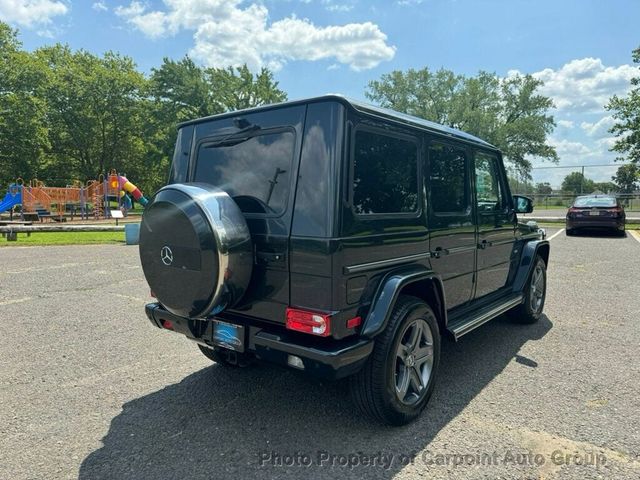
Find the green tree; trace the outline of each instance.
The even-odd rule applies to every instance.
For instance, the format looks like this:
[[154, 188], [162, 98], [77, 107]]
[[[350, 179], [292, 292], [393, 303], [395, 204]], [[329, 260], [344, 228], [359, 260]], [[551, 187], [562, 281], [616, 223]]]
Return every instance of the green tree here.
[[45, 160], [45, 151], [49, 146], [46, 123], [46, 102], [37, 93], [44, 80], [42, 68], [29, 53], [22, 50], [22, 46], [17, 37], [17, 32], [4, 23], [0, 22], [0, 192], [7, 183], [11, 183], [18, 177], [29, 179], [41, 176]]
[[102, 58], [82, 50], [73, 52], [68, 46], [58, 45], [38, 49], [34, 54], [46, 67], [47, 80], [41, 94], [47, 104], [47, 115], [51, 145], [50, 152], [56, 159], [48, 176], [55, 181], [56, 175], [68, 180], [71, 174], [83, 179], [94, 178], [112, 168], [134, 175], [144, 176], [146, 169], [142, 168], [141, 161], [145, 153], [145, 141], [143, 135], [143, 119], [140, 105], [146, 93], [146, 82], [142, 74], [138, 72], [132, 59], [108, 51]]
[[274, 79], [273, 75], [267, 68], [262, 68], [260, 72], [255, 75], [244, 65], [236, 68], [230, 67], [226, 69], [209, 68], [205, 70], [205, 76], [213, 89], [213, 103], [216, 109], [222, 111], [232, 111], [255, 107], [267, 104], [279, 103], [288, 99], [285, 92], [279, 89], [278, 84]]
[[536, 194], [547, 195], [551, 194], [553, 190], [549, 182], [541, 182], [536, 184], [535, 191]]
[[595, 189], [595, 185], [593, 180], [586, 178], [582, 173], [578, 172], [572, 172], [564, 178], [561, 189], [566, 192], [570, 192], [574, 194], [585, 194], [593, 192]]
[[615, 176], [611, 177], [617, 186], [620, 193], [634, 193], [640, 186], [640, 168], [634, 164], [627, 164], [619, 167]]
[[605, 193], [613, 193], [617, 191], [618, 189], [616, 185], [612, 182], [594, 182], [594, 189], [595, 191], [599, 191]]
[[383, 106], [465, 131], [483, 138], [501, 149], [507, 160], [511, 162], [519, 176], [530, 178], [531, 164], [529, 158], [533, 156], [557, 162], [557, 154], [553, 146], [547, 144], [547, 138], [555, 126], [554, 118], [547, 113], [553, 106], [551, 99], [537, 93], [542, 82], [529, 75], [523, 76], [519, 75], [503, 79], [494, 74], [483, 72], [474, 77], [468, 77], [443, 69], [433, 72], [426, 68], [419, 70], [395, 71], [384, 75], [378, 80], [371, 81], [365, 94], [369, 99]]
[[[613, 111], [613, 118], [617, 121], [609, 131], [618, 137], [612, 148], [612, 150], [621, 154], [625, 154], [629, 160], [637, 164], [640, 163], [640, 75], [631, 79], [632, 89], [626, 97], [619, 97], [614, 95], [606, 106], [607, 110]], [[634, 63], [640, 63], [640, 46], [632, 52], [632, 58]]]

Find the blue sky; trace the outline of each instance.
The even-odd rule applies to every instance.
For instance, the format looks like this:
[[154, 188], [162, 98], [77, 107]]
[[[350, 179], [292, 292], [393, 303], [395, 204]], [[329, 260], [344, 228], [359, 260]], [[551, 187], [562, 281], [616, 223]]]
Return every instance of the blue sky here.
[[[607, 151], [613, 139], [607, 131], [613, 121], [603, 107], [610, 95], [627, 93], [631, 77], [640, 73], [631, 63], [631, 50], [639, 46], [640, 1], [634, 0], [593, 1], [589, 0], [399, 0], [379, 1], [347, 0], [0, 0], [0, 19], [20, 29], [22, 43], [29, 49], [57, 41], [100, 54], [110, 49], [131, 56], [145, 72], [160, 64], [164, 56], [179, 58], [188, 53], [203, 65], [221, 66], [246, 63], [254, 70], [264, 65], [275, 71], [276, 78], [291, 99], [332, 92], [363, 99], [367, 83], [394, 69], [442, 67], [471, 76], [481, 69], [507, 76], [512, 72], [530, 73], [545, 81], [544, 93], [552, 97], [557, 105], [553, 113], [559, 125], [550, 139], [558, 151], [562, 165], [613, 163], [615, 155]], [[569, 170], [534, 170], [534, 179], [558, 185]], [[616, 168], [587, 168], [586, 175], [599, 181], [608, 180]]]

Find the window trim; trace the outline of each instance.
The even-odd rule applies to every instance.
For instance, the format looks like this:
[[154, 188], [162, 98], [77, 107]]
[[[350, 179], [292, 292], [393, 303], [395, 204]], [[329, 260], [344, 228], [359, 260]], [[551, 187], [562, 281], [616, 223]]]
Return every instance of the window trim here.
[[[422, 173], [422, 139], [418, 136], [403, 132], [391, 131], [381, 127], [373, 126], [363, 123], [358, 123], [352, 130], [350, 136], [349, 156], [348, 189], [348, 202], [351, 213], [360, 220], [373, 220], [393, 218], [418, 218], [422, 215], [423, 207], [423, 197], [421, 185]], [[357, 213], [354, 207], [355, 154], [356, 142], [356, 135], [362, 131], [367, 132], [409, 142], [415, 145], [416, 151], [416, 190], [417, 196], [416, 200], [417, 206], [416, 211], [406, 212], [364, 213]]]
[[[470, 217], [473, 215], [474, 201], [474, 185], [470, 173], [471, 162], [470, 159], [471, 155], [468, 146], [464, 144], [440, 139], [431, 139], [427, 145], [426, 152], [429, 169], [428, 184], [430, 211], [434, 217]], [[457, 210], [442, 212], [438, 212], [433, 209], [433, 203], [431, 199], [433, 192], [431, 180], [432, 166], [432, 158], [430, 154], [430, 149], [435, 144], [450, 147], [464, 152], [464, 166], [465, 180], [464, 184], [467, 203], [465, 210]]]
[[[289, 204], [292, 192], [296, 187], [291, 185], [291, 180], [294, 175], [297, 176], [297, 172], [293, 172], [294, 162], [296, 155], [296, 148], [297, 136], [296, 129], [291, 126], [277, 126], [258, 130], [249, 136], [249, 139], [262, 136], [288, 132], [293, 135], [292, 154], [289, 163], [289, 171], [291, 176], [289, 183], [289, 191], [282, 208], [282, 211], [270, 214], [266, 213], [242, 213], [245, 218], [257, 218], [261, 219], [270, 218], [279, 218], [285, 215], [289, 208]], [[193, 160], [190, 167], [189, 178], [191, 182], [197, 182], [195, 175], [200, 158], [200, 150], [204, 144], [214, 143], [220, 139], [225, 137], [230, 133], [218, 133], [201, 138], [194, 146], [194, 151]], [[209, 184], [215, 186], [217, 185]]]

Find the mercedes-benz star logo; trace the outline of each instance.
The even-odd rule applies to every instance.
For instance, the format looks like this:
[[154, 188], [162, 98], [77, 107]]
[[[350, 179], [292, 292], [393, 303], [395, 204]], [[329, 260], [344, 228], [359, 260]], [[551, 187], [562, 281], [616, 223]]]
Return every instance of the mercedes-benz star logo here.
[[162, 262], [166, 265], [169, 266], [172, 264], [173, 260], [173, 253], [169, 246], [163, 246], [161, 250], [161, 254], [160, 254]]

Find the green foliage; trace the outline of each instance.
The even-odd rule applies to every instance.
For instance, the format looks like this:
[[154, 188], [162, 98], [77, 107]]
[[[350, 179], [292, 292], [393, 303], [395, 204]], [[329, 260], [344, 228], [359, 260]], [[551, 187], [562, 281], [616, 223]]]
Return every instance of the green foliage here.
[[255, 75], [246, 67], [222, 69], [202, 68], [187, 57], [177, 61], [167, 59], [147, 78], [140, 72], [131, 58], [111, 52], [98, 56], [83, 50], [74, 51], [66, 45], [56, 44], [28, 52], [23, 50], [16, 31], [0, 21], [0, 191], [19, 176], [27, 180], [37, 178], [52, 186], [69, 184], [74, 180], [87, 181], [115, 169], [129, 178], [149, 197], [165, 182], [176, 137], [176, 124], [191, 119], [286, 100], [286, 94], [280, 89], [271, 72], [265, 68]]
[[536, 194], [547, 195], [551, 194], [553, 190], [549, 182], [541, 182], [536, 184], [535, 191]]
[[640, 167], [634, 164], [627, 164], [619, 167], [615, 175], [612, 179], [621, 193], [634, 193], [640, 186]]
[[547, 113], [553, 106], [552, 100], [537, 93], [542, 82], [529, 75], [523, 76], [517, 75], [503, 80], [494, 74], [483, 72], [474, 77], [468, 77], [443, 69], [433, 72], [426, 68], [420, 70], [410, 69], [405, 72], [396, 71], [383, 75], [380, 80], [371, 81], [365, 94], [369, 99], [385, 107], [413, 115], [471, 133], [499, 147], [508, 161], [512, 163], [517, 173], [529, 179], [531, 167], [529, 157], [538, 157], [557, 162], [555, 148], [547, 143], [547, 138], [555, 126], [554, 118]]
[[[625, 97], [613, 96], [606, 106], [607, 110], [613, 111], [613, 118], [617, 121], [609, 131], [618, 137], [612, 148], [612, 150], [621, 154], [625, 154], [628, 159], [636, 164], [640, 164], [640, 75], [631, 79], [632, 88], [629, 94]], [[634, 63], [640, 63], [640, 46], [632, 52], [632, 58]]]
[[562, 190], [565, 192], [570, 192], [574, 194], [588, 194], [593, 192], [596, 188], [594, 181], [585, 177], [582, 173], [578, 172], [572, 172], [563, 179], [562, 186]]

